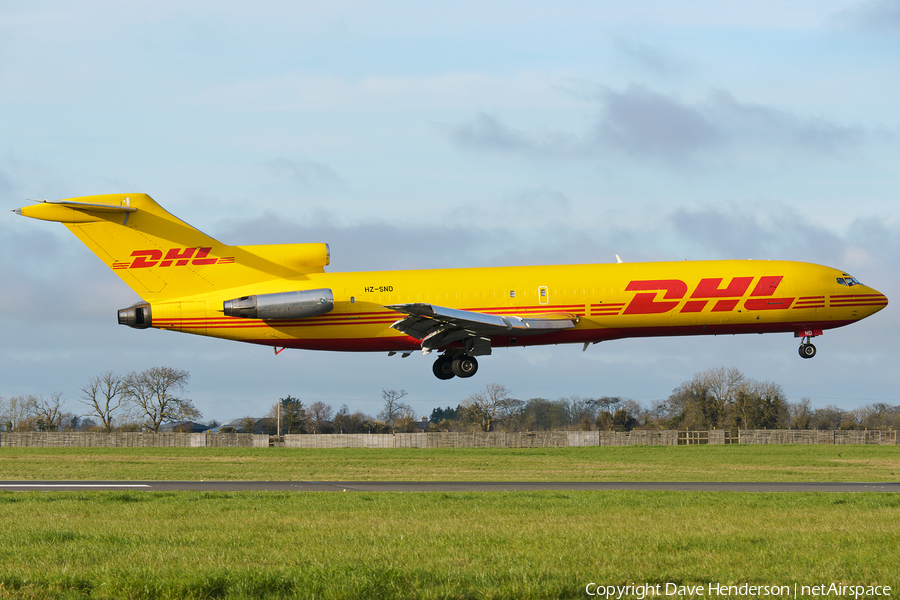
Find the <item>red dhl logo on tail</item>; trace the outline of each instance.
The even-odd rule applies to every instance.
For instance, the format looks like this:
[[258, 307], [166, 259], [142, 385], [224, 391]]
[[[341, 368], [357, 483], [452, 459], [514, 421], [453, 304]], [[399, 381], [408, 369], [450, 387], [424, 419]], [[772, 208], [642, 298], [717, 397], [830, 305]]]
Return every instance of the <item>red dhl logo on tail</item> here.
[[217, 257], [208, 257], [212, 247], [174, 248], [165, 251], [157, 249], [145, 250], [136, 250], [131, 253], [133, 260], [113, 263], [112, 269], [128, 269], [158, 267], [185, 266], [189, 265], [197, 266], [233, 263], [234, 257], [221, 258]]
[[[633, 315], [666, 313], [678, 307], [686, 297], [689, 289], [687, 284], [681, 280], [670, 279], [666, 280], [646, 280], [630, 281], [625, 290], [638, 292], [622, 313]], [[713, 301], [711, 312], [729, 312], [735, 309], [750, 287], [754, 277], [734, 277], [726, 287], [722, 287], [723, 278], [714, 278], [702, 279], [681, 307], [679, 313], [694, 313], [702, 311]], [[773, 297], [784, 276], [762, 276], [742, 306], [748, 310], [776, 310], [789, 308], [795, 299], [794, 297]], [[656, 300], [660, 292], [665, 292], [660, 300]]]

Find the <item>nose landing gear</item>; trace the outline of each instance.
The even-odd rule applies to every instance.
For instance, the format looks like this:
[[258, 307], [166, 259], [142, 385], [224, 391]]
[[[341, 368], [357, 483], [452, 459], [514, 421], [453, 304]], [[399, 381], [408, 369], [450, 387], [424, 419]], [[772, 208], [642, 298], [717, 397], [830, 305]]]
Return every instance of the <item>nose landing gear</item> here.
[[799, 348], [799, 355], [805, 359], [809, 359], [815, 356], [817, 351], [815, 346], [809, 341], [811, 337], [807, 336], [801, 344]]
[[796, 338], [802, 338], [802, 339], [799, 349], [799, 354], [802, 358], [807, 359], [813, 358], [816, 354], [816, 347], [810, 342], [811, 338], [822, 335], [823, 331], [820, 329], [811, 329], [795, 331], [794, 336]]

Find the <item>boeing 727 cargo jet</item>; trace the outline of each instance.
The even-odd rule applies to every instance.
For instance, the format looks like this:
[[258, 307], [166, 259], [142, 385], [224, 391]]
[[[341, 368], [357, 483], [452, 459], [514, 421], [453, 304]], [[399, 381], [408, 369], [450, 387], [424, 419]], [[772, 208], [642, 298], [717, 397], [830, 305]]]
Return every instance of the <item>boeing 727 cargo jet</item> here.
[[145, 194], [114, 194], [42, 202], [14, 211], [23, 216], [63, 223], [143, 300], [118, 312], [118, 323], [139, 329], [150, 327], [272, 346], [316, 350], [440, 353], [432, 369], [438, 379], [473, 376], [479, 366], [476, 357], [490, 354], [494, 348], [569, 343], [589, 344], [621, 338], [636, 337], [790, 332], [800, 339], [799, 356], [811, 359], [817, 351], [810, 338], [870, 316], [888, 305], [887, 297], [838, 269], [801, 262], [734, 260], [333, 273], [324, 272], [331, 258], [325, 243], [227, 246], [171, 215]]

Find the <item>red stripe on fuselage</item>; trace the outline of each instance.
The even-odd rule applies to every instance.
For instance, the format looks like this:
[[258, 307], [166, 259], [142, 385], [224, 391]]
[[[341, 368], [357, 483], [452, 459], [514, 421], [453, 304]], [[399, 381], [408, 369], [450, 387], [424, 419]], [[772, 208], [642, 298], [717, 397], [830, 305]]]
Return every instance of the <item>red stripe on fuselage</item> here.
[[[491, 336], [492, 347], [508, 347], [608, 341], [622, 338], [752, 334], [765, 333], [793, 333], [797, 331], [836, 328], [856, 322], [856, 320], [837, 321], [798, 321], [794, 322], [702, 325], [642, 327], [584, 329], [559, 331], [538, 336]], [[299, 340], [295, 339], [271, 339], [241, 340], [257, 344], [298, 349], [369, 352], [399, 350], [416, 350], [421, 348], [419, 341], [409, 336], [395, 336], [345, 339], [336, 338]], [[447, 347], [457, 347], [457, 343]]]

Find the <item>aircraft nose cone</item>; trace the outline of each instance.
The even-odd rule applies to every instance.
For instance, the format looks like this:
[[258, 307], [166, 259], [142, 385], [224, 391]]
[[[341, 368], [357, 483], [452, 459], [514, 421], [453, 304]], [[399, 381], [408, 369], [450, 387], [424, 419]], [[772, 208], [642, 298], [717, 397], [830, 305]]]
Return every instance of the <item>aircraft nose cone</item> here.
[[864, 295], [861, 299], [863, 304], [872, 309], [869, 314], [873, 314], [881, 310], [887, 306], [889, 302], [887, 297], [882, 293], [868, 286], [861, 286], [865, 288]]

